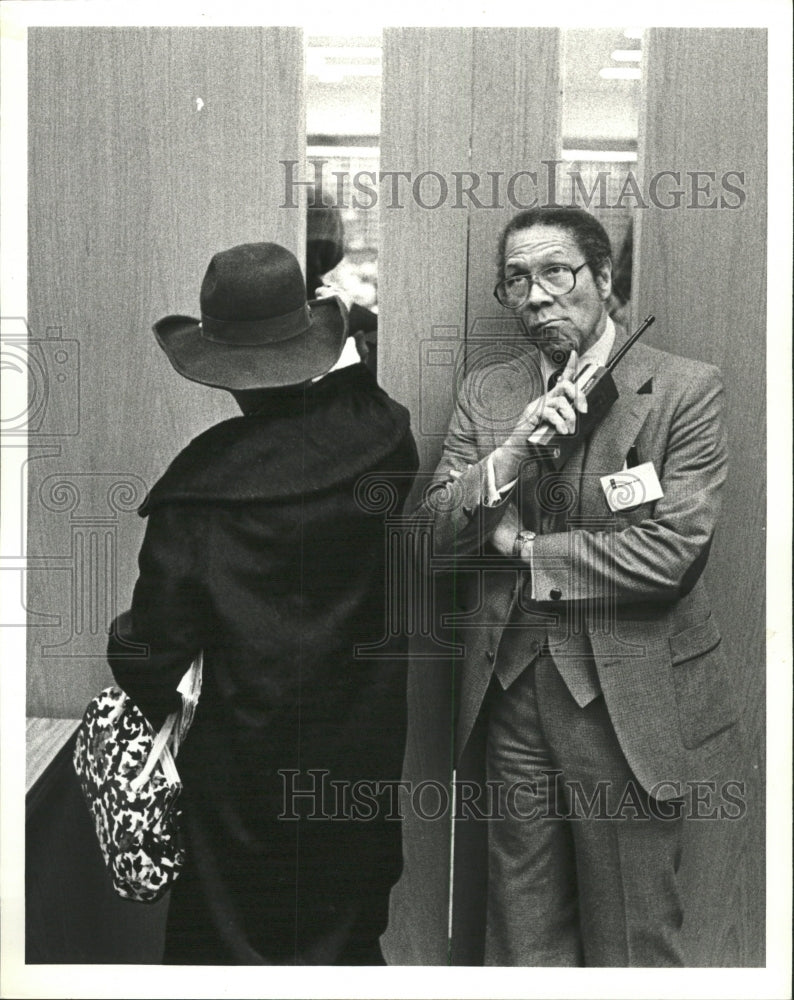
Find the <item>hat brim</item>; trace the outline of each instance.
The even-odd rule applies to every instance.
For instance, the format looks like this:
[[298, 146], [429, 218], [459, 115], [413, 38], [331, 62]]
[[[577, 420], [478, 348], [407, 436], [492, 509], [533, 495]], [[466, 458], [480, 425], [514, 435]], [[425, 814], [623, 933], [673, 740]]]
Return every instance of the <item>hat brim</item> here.
[[299, 384], [327, 373], [340, 357], [348, 332], [348, 316], [346, 307], [337, 296], [310, 301], [311, 320], [307, 329], [289, 340], [271, 343], [236, 345], [209, 340], [202, 336], [200, 320], [182, 315], [170, 315], [156, 322], [152, 328], [157, 340], [177, 372], [190, 380], [213, 387], [232, 390], [282, 387]]

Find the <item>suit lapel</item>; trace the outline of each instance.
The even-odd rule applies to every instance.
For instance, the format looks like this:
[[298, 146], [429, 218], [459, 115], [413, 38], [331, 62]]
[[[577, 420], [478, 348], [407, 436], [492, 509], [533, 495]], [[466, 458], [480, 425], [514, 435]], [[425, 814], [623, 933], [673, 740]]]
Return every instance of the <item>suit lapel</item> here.
[[[597, 430], [592, 435], [585, 449], [579, 449], [577, 456], [580, 462], [579, 513], [584, 516], [606, 516], [608, 510], [599, 477], [622, 470], [629, 450], [634, 443], [648, 416], [654, 401], [653, 391], [639, 393], [638, 390], [646, 384], [652, 374], [647, 364], [642, 361], [642, 352], [629, 352], [621, 361], [613, 376], [619, 396]], [[618, 329], [612, 354], [627, 340], [625, 332]]]
[[[600, 477], [620, 470], [650, 411], [654, 398], [652, 392], [638, 393], [652, 374], [640, 351], [631, 350], [621, 361], [613, 376], [619, 395], [610, 411], [588, 441], [574, 451], [564, 469], [553, 480], [562, 486], [553, 490], [559, 500], [570, 498], [572, 505], [559, 513], [587, 517], [607, 515], [608, 511], [600, 483]], [[540, 362], [535, 345], [527, 344], [526, 352], [518, 352], [514, 360], [502, 365], [498, 378], [488, 378], [489, 388], [493, 394], [487, 408], [491, 416], [481, 428], [479, 447], [483, 457], [500, 444], [507, 435], [525, 406], [541, 392]], [[526, 526], [538, 529], [541, 523], [541, 498], [552, 489], [549, 466], [530, 461], [524, 468], [521, 485]], [[624, 330], [617, 328], [612, 355], [625, 343], [627, 336]]]
[[[477, 418], [479, 457], [484, 457], [504, 442], [514, 428], [526, 406], [543, 393], [541, 367], [537, 348], [522, 336], [497, 342], [509, 359], [501, 362], [495, 368], [485, 352], [475, 363], [472, 395], [468, 402]], [[477, 379], [477, 362], [483, 365], [483, 378]]]
[[[502, 444], [512, 431], [526, 406], [544, 393], [541, 363], [537, 347], [522, 334], [513, 339], [500, 343], [500, 347], [515, 355], [508, 361], [502, 362], [496, 370], [488, 366], [488, 358], [484, 357], [488, 378], [482, 382], [488, 391], [484, 411], [485, 419], [479, 422], [478, 448], [480, 457], [484, 457]], [[519, 477], [518, 500], [527, 528], [535, 524], [534, 501], [534, 488], [539, 466], [534, 461], [525, 463]]]

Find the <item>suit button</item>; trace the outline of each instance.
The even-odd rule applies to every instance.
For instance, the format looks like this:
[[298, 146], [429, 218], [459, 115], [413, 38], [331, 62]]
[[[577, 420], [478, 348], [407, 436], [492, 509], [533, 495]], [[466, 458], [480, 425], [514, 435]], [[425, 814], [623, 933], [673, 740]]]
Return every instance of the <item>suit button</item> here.
[[495, 656], [494, 652], [492, 650], [488, 650], [487, 652], [486, 650], [486, 657], [489, 662], [492, 663], [494, 662]]
[[550, 598], [553, 600], [560, 600], [562, 596], [562, 591], [558, 588], [552, 588], [550, 592]]

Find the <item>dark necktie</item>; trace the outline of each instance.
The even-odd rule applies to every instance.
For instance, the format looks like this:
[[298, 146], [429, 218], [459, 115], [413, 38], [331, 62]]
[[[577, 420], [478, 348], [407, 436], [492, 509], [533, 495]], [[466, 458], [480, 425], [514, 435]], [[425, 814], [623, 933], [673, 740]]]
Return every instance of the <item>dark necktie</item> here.
[[564, 366], [556, 369], [551, 373], [547, 381], [547, 391], [551, 391], [560, 379], [564, 370]]
[[[538, 504], [537, 487], [538, 473], [547, 475], [550, 470], [543, 462], [541, 466], [533, 464], [528, 467], [529, 476], [522, 481], [520, 493], [520, 509], [523, 526], [538, 531], [551, 531], [552, 524], [548, 512], [544, 512]], [[547, 380], [546, 387], [547, 392], [552, 390], [556, 385], [564, 370], [564, 366], [560, 366], [552, 371]]]
[[[550, 533], [561, 529], [560, 519], [553, 509], [549, 509], [541, 500], [540, 505], [539, 518], [535, 529], [543, 533]], [[553, 497], [557, 494], [557, 488], [554, 484], [560, 479], [555, 474], [552, 479], [547, 478], [552, 474], [552, 467], [544, 463], [540, 466], [541, 474], [544, 478], [544, 487], [539, 490], [540, 494]], [[562, 365], [550, 373], [547, 382], [547, 392], [549, 392], [556, 386], [564, 371], [566, 365]]]

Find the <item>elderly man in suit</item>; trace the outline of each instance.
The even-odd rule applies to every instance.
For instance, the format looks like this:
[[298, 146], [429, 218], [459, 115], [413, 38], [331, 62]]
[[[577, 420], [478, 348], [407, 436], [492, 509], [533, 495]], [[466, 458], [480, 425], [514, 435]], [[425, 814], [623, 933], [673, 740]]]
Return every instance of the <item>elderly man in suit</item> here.
[[[731, 755], [735, 717], [717, 629], [700, 578], [714, 534], [727, 467], [718, 369], [637, 343], [613, 372], [619, 398], [588, 438], [579, 440], [561, 471], [531, 453], [526, 438], [544, 421], [561, 434], [574, 434], [588, 403], [573, 379], [587, 361], [604, 365], [627, 339], [607, 315], [612, 281], [609, 238], [595, 218], [578, 208], [540, 208], [520, 213], [507, 226], [500, 243], [500, 279], [494, 294], [521, 319], [524, 346], [509, 358], [498, 352], [472, 364], [460, 389], [440, 464], [416, 516], [432, 520], [435, 553], [461, 558], [457, 582], [456, 636], [465, 646], [456, 735], [459, 775], [471, 767], [473, 745], [483, 745], [485, 786], [479, 808], [488, 816], [487, 903], [484, 962], [493, 965], [560, 966], [669, 966], [686, 964], [679, 868], [693, 786], [723, 770]], [[487, 733], [481, 744], [471, 738], [477, 723]]]

